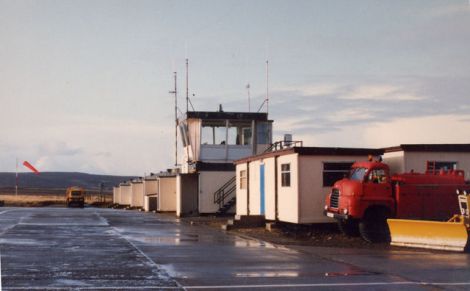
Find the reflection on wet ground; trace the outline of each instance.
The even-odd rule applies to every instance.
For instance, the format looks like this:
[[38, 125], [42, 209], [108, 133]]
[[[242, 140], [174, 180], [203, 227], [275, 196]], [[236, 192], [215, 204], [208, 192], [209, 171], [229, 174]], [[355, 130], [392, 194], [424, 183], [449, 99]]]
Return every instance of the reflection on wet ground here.
[[289, 246], [289, 248], [253, 239], [237, 236], [207, 227], [187, 224], [168, 215], [160, 215], [131, 211], [105, 209], [21, 208], [0, 212], [0, 248], [2, 256], [3, 286], [11, 289], [52, 288], [94, 289], [99, 288], [130, 289], [199, 289], [308, 289], [319, 287], [330, 289], [391, 289], [422, 290], [430, 286], [464, 290], [470, 287], [468, 276], [469, 258], [467, 254], [406, 251], [377, 251]]

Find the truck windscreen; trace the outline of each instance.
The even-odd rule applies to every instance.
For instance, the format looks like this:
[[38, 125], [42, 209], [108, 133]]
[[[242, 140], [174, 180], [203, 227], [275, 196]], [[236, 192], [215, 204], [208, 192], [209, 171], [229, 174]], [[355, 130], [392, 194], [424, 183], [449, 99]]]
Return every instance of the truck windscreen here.
[[352, 168], [350, 174], [350, 179], [352, 180], [363, 181], [365, 174], [367, 170], [366, 168]]
[[72, 196], [81, 196], [82, 192], [80, 191], [72, 191], [71, 195], [72, 193]]

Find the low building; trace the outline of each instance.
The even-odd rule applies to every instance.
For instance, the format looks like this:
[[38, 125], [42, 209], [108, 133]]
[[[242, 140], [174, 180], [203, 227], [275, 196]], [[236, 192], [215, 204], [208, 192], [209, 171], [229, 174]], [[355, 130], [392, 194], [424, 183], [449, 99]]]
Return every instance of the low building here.
[[139, 178], [131, 180], [131, 193], [132, 198], [131, 205], [129, 206], [139, 208], [137, 207], [143, 208], [144, 204], [144, 195], [143, 182], [141, 178]]
[[129, 206], [132, 204], [132, 189], [131, 184], [128, 180], [127, 182], [120, 183], [120, 195], [121, 193], [120, 201], [120, 205]]
[[465, 170], [465, 179], [470, 181], [470, 144], [403, 144], [398, 146], [385, 148], [384, 149], [383, 161], [389, 165], [392, 173], [400, 173], [413, 171], [423, 173], [427, 171], [437, 171], [441, 169], [452, 170], [454, 169]]
[[158, 185], [159, 185], [157, 176], [153, 174], [149, 175], [151, 176], [146, 176], [143, 181], [144, 193], [144, 210], [148, 212], [149, 211], [157, 211], [158, 207]]
[[378, 149], [356, 148], [297, 147], [294, 146], [242, 159], [236, 161], [236, 215], [262, 215], [268, 220], [296, 223], [316, 223], [333, 222], [323, 215], [324, 200], [333, 183], [348, 174], [351, 166], [355, 161], [366, 160], [369, 155], [383, 155], [383, 150]]
[[120, 192], [120, 187], [118, 186], [114, 186], [113, 189], [113, 203], [116, 204], [120, 204], [121, 197]]
[[176, 173], [159, 173], [158, 176], [158, 193], [157, 211], [162, 212], [176, 212]]

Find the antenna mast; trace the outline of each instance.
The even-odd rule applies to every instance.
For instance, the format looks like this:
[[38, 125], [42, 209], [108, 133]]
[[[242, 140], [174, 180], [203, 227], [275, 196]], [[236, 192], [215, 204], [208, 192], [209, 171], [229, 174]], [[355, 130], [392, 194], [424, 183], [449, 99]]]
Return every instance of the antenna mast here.
[[178, 130], [177, 129], [178, 125], [177, 110], [177, 72], [174, 72], [174, 91], [169, 91], [170, 94], [174, 94], [175, 102], [175, 109], [174, 107], [175, 113], [175, 166], [179, 165], [178, 164], [178, 157], [177, 151], [178, 153], [177, 140], [177, 134]]
[[251, 100], [250, 95], [250, 86], [249, 82], [246, 86], [248, 98], [248, 112], [251, 112], [251, 103], [250, 98]]
[[269, 62], [270, 61], [266, 60], [266, 113], [269, 113]]
[[189, 62], [187, 57], [186, 60], [186, 112], [188, 112], [189, 106], [189, 77], [188, 79], [189, 71]]

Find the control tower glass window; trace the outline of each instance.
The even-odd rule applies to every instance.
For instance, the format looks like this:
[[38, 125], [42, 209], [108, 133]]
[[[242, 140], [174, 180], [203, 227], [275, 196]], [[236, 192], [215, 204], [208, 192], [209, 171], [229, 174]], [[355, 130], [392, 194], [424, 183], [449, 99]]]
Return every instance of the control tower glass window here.
[[227, 131], [225, 123], [225, 120], [212, 120], [210, 121], [203, 121], [201, 131], [201, 144], [214, 145], [222, 145], [226, 144], [227, 135]]

